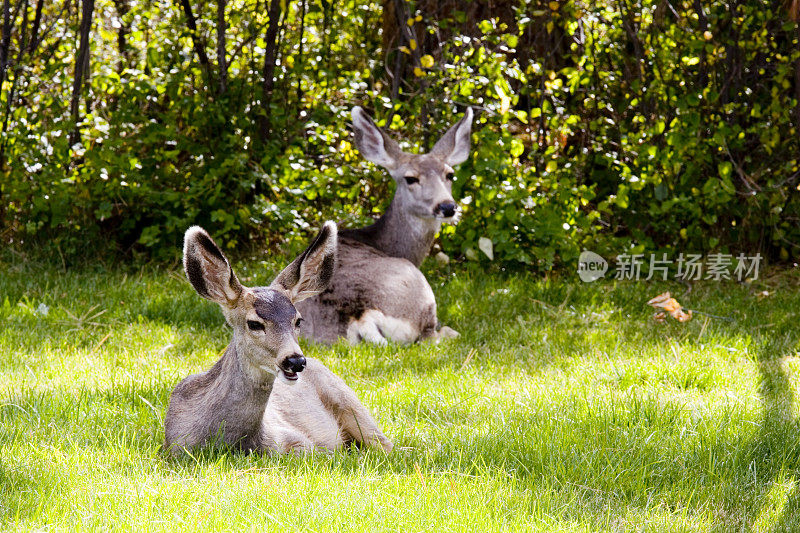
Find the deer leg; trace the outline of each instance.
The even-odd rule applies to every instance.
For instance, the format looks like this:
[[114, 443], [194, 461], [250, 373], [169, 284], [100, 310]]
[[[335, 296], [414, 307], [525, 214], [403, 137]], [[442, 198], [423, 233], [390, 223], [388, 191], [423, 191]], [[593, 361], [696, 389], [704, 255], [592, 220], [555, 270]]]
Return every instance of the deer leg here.
[[376, 312], [372, 310], [366, 312], [358, 319], [352, 319], [347, 328], [347, 339], [352, 344], [356, 344], [362, 340], [380, 345], [387, 345], [387, 339], [382, 333], [376, 318]]
[[280, 432], [278, 439], [278, 450], [282, 453], [290, 453], [296, 455], [302, 455], [309, 452], [313, 452], [315, 449], [314, 443], [309, 438], [297, 431], [290, 429], [285, 429]]
[[384, 435], [370, 412], [359, 400], [354, 391], [343, 382], [328, 382], [325, 387], [317, 388], [323, 403], [329, 407], [339, 423], [339, 427], [344, 437], [349, 437], [354, 441], [381, 448], [388, 453], [393, 447], [392, 442]]
[[348, 326], [347, 337], [351, 343], [355, 344], [362, 340], [385, 346], [389, 340], [401, 343], [411, 343], [418, 339], [418, 329], [408, 320], [387, 315], [376, 309], [367, 310], [358, 320], [352, 320]]
[[432, 326], [425, 329], [420, 336], [419, 341], [430, 341], [437, 345], [440, 341], [457, 338], [461, 335], [458, 332], [447, 326], [442, 326], [438, 331]]
[[436, 334], [437, 340], [452, 339], [459, 337], [460, 335], [458, 332], [447, 326], [442, 326]]
[[393, 444], [382, 432], [374, 419], [367, 409], [356, 399], [354, 403], [340, 410], [337, 417], [341, 425], [343, 431], [347, 433], [354, 441], [383, 449], [387, 453], [393, 449]]

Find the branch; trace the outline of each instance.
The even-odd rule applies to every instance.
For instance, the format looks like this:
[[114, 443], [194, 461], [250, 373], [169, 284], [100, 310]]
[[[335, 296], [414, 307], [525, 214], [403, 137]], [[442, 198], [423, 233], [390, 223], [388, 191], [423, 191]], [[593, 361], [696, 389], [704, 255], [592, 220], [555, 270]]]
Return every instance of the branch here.
[[301, 102], [303, 94], [302, 85], [302, 74], [304, 59], [304, 43], [305, 25], [307, 2], [306, 0], [301, 0], [300, 30], [299, 35], [299, 49], [296, 58], [296, 62], [298, 74], [297, 81], [296, 94], [299, 110], [303, 107]]
[[[408, 46], [409, 51], [411, 58], [411, 64], [412, 70], [416, 67], [421, 67], [421, 60], [420, 44], [414, 30], [407, 24], [410, 14], [407, 9], [407, 0], [393, 0], [395, 19], [398, 30], [401, 37], [398, 43], [398, 48], [402, 45], [403, 39]], [[392, 77], [392, 99], [398, 98], [399, 94], [400, 84], [404, 81], [403, 77], [403, 73], [405, 69], [404, 52], [398, 49], [396, 55], [394, 73]], [[422, 123], [427, 123], [427, 112], [423, 111]], [[423, 81], [421, 86], [425, 87], [426, 83]]]
[[228, 69], [226, 57], [226, 25], [225, 14], [226, 0], [217, 0], [217, 58], [219, 69], [219, 94], [224, 94], [227, 88], [228, 74]]
[[206, 74], [206, 82], [211, 88], [213, 76], [210, 62], [206, 53], [204, 45], [201, 41], [198, 32], [196, 20], [188, 0], [179, 0], [187, 20], [187, 25], [189, 29], [193, 44], [193, 48], [203, 69]]
[[8, 65], [8, 55], [10, 47], [11, 27], [11, 23], [10, 4], [9, 0], [3, 0], [3, 27], [2, 42], [0, 42], [0, 88], [5, 80], [5, 76]]
[[80, 29], [80, 42], [78, 54], [76, 56], [74, 71], [73, 90], [70, 107], [74, 128], [70, 136], [70, 146], [81, 140], [78, 126], [79, 110], [79, 102], [85, 76], [88, 71], [89, 63], [90, 33], [95, 0], [83, 0], [82, 5], [82, 11]]
[[[264, 64], [262, 74], [262, 99], [261, 104], [263, 111], [260, 122], [260, 135], [262, 140], [265, 140], [269, 134], [271, 112], [270, 107], [274, 86], [274, 74], [277, 57], [277, 38], [280, 27], [281, 11], [281, 0], [271, 0], [268, 14], [269, 22], [265, 38], [266, 43], [265, 47]], [[289, 6], [287, 0], [287, 11]]]
[[118, 68], [118, 72], [121, 74], [128, 65], [129, 61], [128, 47], [127, 43], [126, 36], [130, 31], [130, 25], [124, 22], [124, 18], [130, 10], [130, 6], [128, 4], [128, 0], [113, 0], [113, 1], [119, 22], [119, 27], [117, 31], [117, 45], [120, 57]]
[[28, 50], [29, 54], [33, 54], [38, 46], [39, 31], [40, 27], [43, 7], [43, 0], [37, 0], [36, 8], [31, 37]]
[[[795, 119], [795, 131], [800, 133], [800, 57], [795, 60], [794, 71], [794, 85], [796, 102], [794, 111]], [[798, 42], [798, 46], [800, 46], [800, 0], [796, 0], [793, 2], [794, 16], [797, 22], [795, 31]]]

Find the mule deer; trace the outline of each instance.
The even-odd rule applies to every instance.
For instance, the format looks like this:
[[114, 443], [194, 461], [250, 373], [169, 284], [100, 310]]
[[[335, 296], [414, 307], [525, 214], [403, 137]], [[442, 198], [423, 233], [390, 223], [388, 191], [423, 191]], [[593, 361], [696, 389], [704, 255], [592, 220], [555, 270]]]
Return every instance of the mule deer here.
[[336, 225], [328, 221], [308, 248], [280, 273], [268, 287], [245, 287], [239, 281], [222, 251], [202, 228], [196, 226], [187, 230], [184, 241], [184, 266], [188, 279], [199, 295], [219, 304], [233, 332], [232, 340], [222, 356], [210, 370], [187, 377], [172, 392], [165, 419], [165, 445], [171, 453], [178, 454], [181, 450], [215, 442], [246, 450], [272, 450], [284, 452], [322, 448], [330, 450], [354, 441], [378, 445], [389, 451], [393, 445], [382, 433], [371, 415], [348, 386], [320, 362], [305, 358], [297, 342], [297, 332], [302, 319], [294, 304], [323, 291], [334, 274], [337, 243]]
[[329, 286], [321, 295], [305, 301], [298, 307], [306, 319], [300, 333], [318, 342], [331, 343], [344, 336], [353, 344], [363, 340], [384, 345], [389, 340], [406, 343], [426, 339], [437, 339], [458, 336], [449, 326], [437, 331], [436, 301], [429, 284], [418, 268], [429, 252], [442, 222], [455, 220], [459, 210], [452, 196], [453, 168], [469, 157], [472, 111], [469, 107], [459, 122], [452, 126], [427, 154], [413, 154], [402, 151], [397, 143], [376, 125], [359, 106], [351, 111], [356, 145], [366, 159], [384, 167], [396, 182], [396, 190], [388, 210], [373, 224], [363, 228], [341, 230], [338, 256], [338, 268]]

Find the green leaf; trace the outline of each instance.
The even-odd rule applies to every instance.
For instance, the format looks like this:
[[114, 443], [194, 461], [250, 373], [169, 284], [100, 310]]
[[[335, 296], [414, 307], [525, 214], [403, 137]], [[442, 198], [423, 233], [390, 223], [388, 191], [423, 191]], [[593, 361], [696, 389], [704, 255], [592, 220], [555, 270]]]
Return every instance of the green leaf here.
[[515, 157], [519, 157], [524, 151], [524, 145], [521, 140], [515, 138], [511, 139], [511, 146], [510, 151], [511, 155]]
[[732, 167], [732, 163], [726, 161], [719, 163], [718, 168], [719, 175], [723, 180], [731, 175]]

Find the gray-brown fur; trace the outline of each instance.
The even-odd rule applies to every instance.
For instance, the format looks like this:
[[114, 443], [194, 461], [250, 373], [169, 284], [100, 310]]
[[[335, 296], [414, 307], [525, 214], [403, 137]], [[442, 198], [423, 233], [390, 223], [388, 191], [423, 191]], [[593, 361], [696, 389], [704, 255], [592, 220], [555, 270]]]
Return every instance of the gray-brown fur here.
[[[316, 361], [308, 362], [296, 342], [301, 318], [294, 304], [323, 291], [334, 274], [337, 244], [336, 226], [328, 221], [306, 251], [281, 272], [269, 287], [248, 288], [241, 285], [222, 252], [204, 230], [195, 226], [187, 231], [184, 246], [184, 263], [187, 276], [198, 294], [219, 304], [233, 331], [233, 338], [219, 361], [208, 371], [187, 377], [173, 390], [165, 418], [165, 446], [173, 455], [185, 448], [221, 443], [247, 450], [276, 449], [289, 452], [297, 447], [281, 447], [263, 439], [271, 432], [263, 424], [274, 423], [283, 432], [290, 431], [296, 419], [301, 435], [311, 423], [343, 436], [340, 441], [312, 433], [302, 449], [327, 448], [347, 442], [350, 434], [347, 419], [330, 413], [339, 413], [340, 408], [320, 399], [320, 393], [326, 399], [339, 390], [350, 390], [345, 383]], [[369, 413], [351, 392], [343, 410], [360, 414], [359, 419], [373, 430], [362, 441], [391, 449], [391, 444], [380, 431]], [[272, 418], [264, 416], [271, 397], [279, 407]], [[326, 423], [333, 416], [338, 425], [333, 427]], [[330, 405], [325, 411], [316, 407]]]
[[261, 418], [273, 387], [274, 376], [266, 374], [260, 382], [255, 380], [250, 373], [243, 371], [241, 361], [232, 343], [218, 362], [208, 371], [192, 375], [181, 381], [172, 393], [165, 420], [166, 447], [175, 453], [182, 448], [191, 448], [208, 443], [213, 443], [213, 439], [219, 438], [225, 445], [246, 450], [259, 449]]
[[442, 221], [434, 219], [422, 219], [408, 213], [400, 201], [395, 197], [385, 213], [373, 224], [363, 228], [340, 230], [340, 238], [342, 242], [356, 241], [366, 244], [391, 257], [398, 257], [410, 261], [414, 266], [419, 267], [424, 259], [428, 255]]
[[[421, 332], [416, 336], [424, 338], [433, 336], [436, 325], [436, 302], [432, 291], [422, 272], [406, 259], [391, 257], [365, 243], [341, 239], [338, 254], [338, 262], [340, 266], [327, 289], [318, 296], [299, 304], [298, 308], [305, 319], [301, 326], [301, 334], [318, 342], [333, 343], [340, 337], [348, 338], [348, 327], [353, 320], [360, 320], [369, 309], [380, 309], [385, 315], [408, 321], [416, 331]], [[345, 265], [350, 272], [343, 272], [341, 265]], [[389, 338], [388, 332], [382, 332], [383, 338]]]
[[338, 257], [338, 267], [329, 287], [320, 295], [301, 304], [300, 309], [306, 320], [301, 329], [301, 334], [318, 342], [331, 343], [341, 336], [353, 342], [364, 340], [380, 343], [390, 340], [405, 342], [458, 335], [447, 327], [437, 332], [436, 303], [429, 285], [418, 268], [428, 254], [442, 222], [457, 218], [457, 208], [452, 196], [453, 166], [463, 162], [469, 153], [472, 112], [468, 109], [463, 118], [438, 141], [430, 153], [421, 155], [406, 153], [359, 108], [353, 108], [353, 122], [356, 145], [365, 158], [387, 169], [398, 185], [388, 211], [373, 224], [364, 228], [341, 230]]
[[361, 404], [353, 390], [319, 361], [309, 358], [307, 367], [296, 384], [292, 385], [277, 381], [264, 414], [262, 429], [262, 441], [265, 448], [284, 453], [293, 453], [309, 451], [315, 449], [333, 450], [356, 442], [381, 448], [387, 452], [393, 449], [391, 441], [383, 434], [369, 411]]

